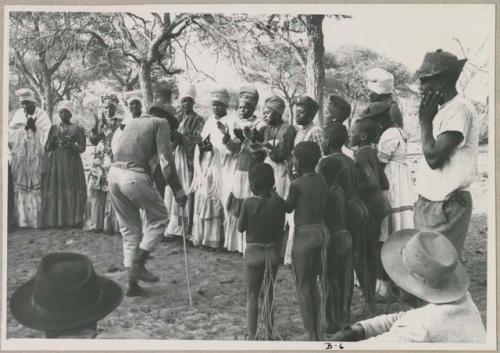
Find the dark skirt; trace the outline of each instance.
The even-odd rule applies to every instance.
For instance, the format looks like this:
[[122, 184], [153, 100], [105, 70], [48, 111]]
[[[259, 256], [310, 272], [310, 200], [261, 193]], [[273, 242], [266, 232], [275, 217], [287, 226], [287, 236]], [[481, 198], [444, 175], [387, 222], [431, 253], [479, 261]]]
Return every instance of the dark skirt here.
[[87, 196], [85, 176], [82, 161], [79, 153], [68, 150], [59, 149], [51, 152], [47, 173], [43, 181], [43, 187], [42, 210], [43, 214], [42, 221], [44, 227], [50, 227], [65, 226], [69, 227], [80, 226], [83, 222]]

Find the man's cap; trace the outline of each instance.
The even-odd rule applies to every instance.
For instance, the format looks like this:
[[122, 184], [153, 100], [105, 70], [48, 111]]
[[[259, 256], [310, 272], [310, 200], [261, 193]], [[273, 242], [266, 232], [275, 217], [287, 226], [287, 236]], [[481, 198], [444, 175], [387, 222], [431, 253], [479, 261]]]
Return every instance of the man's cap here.
[[155, 101], [148, 109], [149, 114], [162, 118], [166, 118], [168, 121], [171, 129], [175, 130], [179, 127], [179, 122], [176, 116], [176, 112], [174, 108], [169, 104], [165, 104], [159, 101]]

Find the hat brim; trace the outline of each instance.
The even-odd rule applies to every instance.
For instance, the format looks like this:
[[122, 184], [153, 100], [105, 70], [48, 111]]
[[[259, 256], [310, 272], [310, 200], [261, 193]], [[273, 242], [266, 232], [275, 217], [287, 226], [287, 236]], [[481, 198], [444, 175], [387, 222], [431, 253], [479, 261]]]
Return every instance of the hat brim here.
[[460, 59], [455, 67], [451, 67], [444, 70], [426, 71], [417, 71], [416, 74], [416, 78], [419, 79], [431, 77], [441, 74], [446, 73], [461, 73], [467, 61], [467, 59]]
[[97, 280], [102, 294], [99, 301], [91, 308], [84, 312], [77, 312], [69, 317], [59, 318], [48, 318], [40, 315], [34, 307], [32, 302], [35, 280], [32, 279], [17, 289], [13, 294], [10, 301], [10, 308], [13, 315], [22, 325], [36, 330], [49, 331], [75, 328], [92, 322], [101, 320], [114, 310], [122, 302], [123, 296], [121, 287], [115, 282], [109, 279], [98, 276]]
[[469, 288], [470, 281], [465, 267], [459, 262], [453, 274], [447, 283], [443, 283], [440, 288], [435, 288], [427, 286], [422, 280], [415, 277], [409, 272], [403, 262], [401, 254], [403, 249], [408, 242], [420, 230], [412, 229], [405, 229], [393, 233], [384, 244], [381, 251], [381, 259], [385, 270], [391, 279], [400, 287], [406, 291], [430, 303], [446, 303], [455, 301], [463, 297]]

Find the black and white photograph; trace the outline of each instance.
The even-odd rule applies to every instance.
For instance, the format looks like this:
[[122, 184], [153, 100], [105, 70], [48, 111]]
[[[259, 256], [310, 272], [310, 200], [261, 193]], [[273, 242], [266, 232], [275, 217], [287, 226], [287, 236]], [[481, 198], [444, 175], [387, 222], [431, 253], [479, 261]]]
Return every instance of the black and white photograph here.
[[3, 127], [3, 273], [1, 349], [83, 350], [132, 349], [143, 350], [269, 350], [455, 349], [465, 351], [496, 349], [495, 155], [495, 4], [170, 4], [117, 6], [4, 6]]

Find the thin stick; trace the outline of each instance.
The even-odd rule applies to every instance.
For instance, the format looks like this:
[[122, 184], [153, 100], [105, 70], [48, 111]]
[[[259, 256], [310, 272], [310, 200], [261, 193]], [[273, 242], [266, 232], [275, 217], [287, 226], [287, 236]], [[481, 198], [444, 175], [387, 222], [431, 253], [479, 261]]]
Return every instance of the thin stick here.
[[186, 272], [187, 283], [188, 287], [189, 303], [190, 306], [193, 306], [192, 299], [191, 290], [190, 279], [188, 262], [187, 255], [186, 240], [187, 234], [187, 230], [185, 226], [185, 209], [183, 206], [182, 210], [181, 223], [182, 227], [183, 239], [183, 245], [185, 262]]

